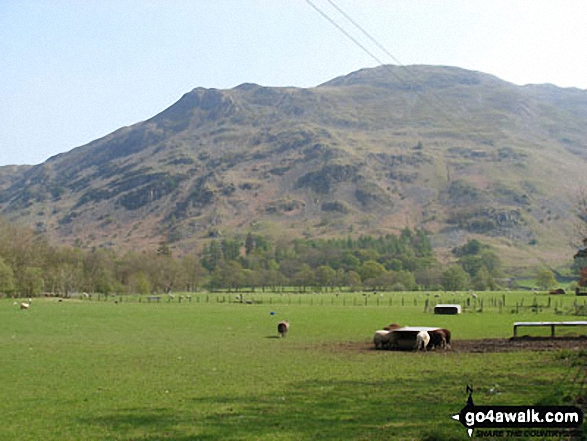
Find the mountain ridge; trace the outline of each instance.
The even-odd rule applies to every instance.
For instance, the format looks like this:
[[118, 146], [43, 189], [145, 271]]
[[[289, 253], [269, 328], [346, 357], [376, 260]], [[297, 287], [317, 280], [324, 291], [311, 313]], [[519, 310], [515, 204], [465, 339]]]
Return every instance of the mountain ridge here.
[[158, 114], [34, 166], [0, 167], [0, 214], [11, 221], [36, 227], [51, 239], [88, 247], [109, 246], [119, 249], [146, 248], [166, 239], [180, 252], [188, 252], [213, 236], [263, 232], [275, 237], [327, 237], [338, 234], [399, 232], [405, 225], [429, 230], [439, 250], [447, 250], [471, 237], [483, 238], [511, 255], [514, 262], [522, 254], [552, 266], [561, 265], [572, 253], [565, 237], [572, 236], [573, 186], [578, 186], [587, 157], [585, 118], [587, 114], [587, 91], [544, 85], [517, 86], [490, 75], [453, 67], [420, 65], [370, 68], [341, 76], [312, 88], [268, 87], [247, 83], [226, 90], [195, 88]]

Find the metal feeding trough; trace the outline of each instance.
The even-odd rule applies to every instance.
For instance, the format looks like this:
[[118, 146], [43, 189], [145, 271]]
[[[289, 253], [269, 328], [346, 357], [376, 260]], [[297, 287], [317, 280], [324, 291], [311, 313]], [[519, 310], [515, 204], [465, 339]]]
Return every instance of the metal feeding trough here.
[[461, 305], [457, 304], [439, 304], [434, 307], [434, 314], [455, 315], [459, 314], [462, 312]]
[[420, 331], [425, 331], [429, 332], [434, 331], [441, 329], [437, 327], [411, 326], [406, 326], [392, 331], [397, 335], [396, 345], [397, 343], [397, 349], [414, 349], [416, 345], [416, 341], [417, 335]]

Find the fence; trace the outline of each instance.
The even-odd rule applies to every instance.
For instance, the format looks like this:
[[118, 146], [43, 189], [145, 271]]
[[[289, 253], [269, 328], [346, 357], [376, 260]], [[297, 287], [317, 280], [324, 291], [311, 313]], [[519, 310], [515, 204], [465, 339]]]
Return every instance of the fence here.
[[224, 304], [289, 305], [362, 307], [421, 307], [425, 313], [433, 313], [435, 305], [446, 303], [461, 305], [463, 313], [480, 313], [487, 311], [516, 314], [523, 313], [537, 313], [550, 310], [557, 314], [587, 315], [587, 300], [579, 299], [575, 296], [553, 296], [524, 292], [488, 292], [479, 294], [468, 292], [437, 292], [433, 293], [417, 292], [346, 292], [340, 291], [303, 293], [293, 292], [210, 292], [139, 295], [87, 294], [77, 297], [81, 300], [122, 303], [164, 304], [170, 303], [201, 304]]

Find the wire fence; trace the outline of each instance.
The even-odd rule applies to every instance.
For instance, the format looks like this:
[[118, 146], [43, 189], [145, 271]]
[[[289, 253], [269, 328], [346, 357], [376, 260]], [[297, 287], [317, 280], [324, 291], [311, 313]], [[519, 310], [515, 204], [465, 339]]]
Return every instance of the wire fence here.
[[478, 312], [489, 311], [514, 314], [525, 313], [539, 313], [545, 311], [563, 314], [587, 315], [587, 299], [578, 299], [574, 296], [553, 296], [523, 292], [460, 293], [454, 292], [435, 293], [413, 292], [331, 292], [298, 293], [294, 292], [249, 292], [245, 293], [227, 292], [199, 292], [195, 293], [182, 293], [147, 295], [126, 295], [85, 294], [73, 297], [86, 301], [152, 304], [184, 304], [188, 305], [209, 304], [277, 305], [333, 306], [346, 307], [420, 307], [425, 312], [433, 313], [436, 305], [443, 304], [460, 305], [462, 312]]

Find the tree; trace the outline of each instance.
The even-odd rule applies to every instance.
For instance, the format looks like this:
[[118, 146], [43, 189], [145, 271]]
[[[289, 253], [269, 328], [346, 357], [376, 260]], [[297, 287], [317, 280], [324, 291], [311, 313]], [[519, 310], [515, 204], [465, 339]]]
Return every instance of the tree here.
[[416, 289], [416, 283], [415, 278], [413, 273], [406, 271], [401, 270], [395, 273], [393, 278], [394, 282], [393, 287], [392, 287], [394, 291], [410, 291]]
[[583, 287], [587, 286], [587, 267], [585, 267], [581, 269], [579, 275], [579, 279], [578, 284]]
[[133, 275], [129, 283], [129, 287], [132, 292], [137, 293], [143, 295], [149, 294], [151, 291], [151, 285], [149, 280], [145, 273], [141, 271]]
[[224, 260], [237, 260], [240, 256], [240, 249], [241, 245], [239, 241], [235, 239], [224, 239], [221, 244], [222, 251]]
[[231, 291], [234, 290], [239, 290], [246, 282], [246, 275], [240, 263], [233, 260], [224, 263], [216, 268], [212, 274], [210, 284], [211, 290], [225, 288]]
[[376, 279], [383, 275], [387, 271], [384, 266], [377, 262], [372, 260], [368, 260], [358, 270], [362, 280], [365, 281], [369, 279]]
[[4, 294], [12, 292], [14, 289], [14, 274], [12, 269], [0, 256], [0, 293], [4, 293]]
[[157, 255], [169, 257], [173, 256], [172, 255], [171, 249], [166, 241], [160, 241], [157, 250]]
[[198, 259], [192, 256], [186, 256], [182, 259], [181, 263], [185, 277], [186, 289], [190, 292], [195, 291], [201, 283], [202, 278], [203, 279], [205, 271]]
[[555, 276], [553, 272], [549, 270], [540, 270], [536, 276], [536, 283], [539, 288], [544, 289], [548, 289], [557, 285]]
[[303, 264], [299, 271], [295, 273], [294, 277], [292, 282], [297, 286], [298, 286], [301, 291], [305, 292], [308, 286], [313, 286], [315, 282], [315, 275], [313, 271], [308, 264]]
[[17, 280], [17, 284], [16, 288], [19, 293], [27, 297], [35, 296], [41, 293], [44, 287], [43, 274], [41, 268], [35, 267], [24, 267], [16, 276]]
[[445, 290], [458, 291], [467, 289], [469, 281], [469, 276], [461, 267], [457, 265], [453, 265], [442, 273], [442, 283]]
[[83, 276], [84, 280], [83, 289], [88, 292], [98, 292], [107, 294], [113, 291], [114, 279], [114, 263], [115, 257], [112, 253], [102, 249], [98, 249], [88, 253], [83, 258]]
[[576, 211], [577, 220], [575, 224], [577, 242], [582, 243], [582, 248], [580, 245], [578, 251], [574, 256], [574, 262], [573, 269], [579, 276], [579, 286], [587, 286], [587, 204], [587, 189], [581, 189], [578, 194], [577, 200]]
[[442, 272], [439, 266], [431, 266], [429, 267], [421, 268], [417, 270], [414, 274], [416, 282], [427, 289], [437, 289], [442, 283]]
[[493, 277], [489, 271], [485, 266], [482, 266], [477, 272], [472, 279], [472, 283], [473, 289], [480, 291], [489, 289], [493, 290], [497, 288], [497, 285]]
[[166, 293], [172, 292], [176, 286], [185, 286], [185, 279], [183, 269], [179, 261], [170, 257], [163, 255], [158, 255], [153, 258], [151, 263], [153, 266], [150, 271], [149, 274], [151, 278], [152, 287], [158, 291], [160, 290]]
[[485, 246], [481, 242], [476, 239], [470, 239], [467, 243], [460, 247], [455, 248], [452, 252], [458, 257], [474, 255], [478, 255]]
[[246, 237], [245, 244], [245, 252], [247, 256], [252, 253], [255, 249], [256, 245], [255, 239], [252, 233], [248, 233]]
[[466, 255], [459, 258], [458, 262], [465, 272], [469, 273], [469, 276], [474, 277], [477, 273], [483, 266], [480, 256], [474, 255]]
[[577, 197], [576, 210], [577, 221], [575, 222], [576, 238], [578, 243], [583, 243], [583, 244], [587, 250], [587, 189], [584, 188], [579, 190]]
[[327, 265], [322, 265], [317, 268], [315, 275], [317, 284], [322, 287], [328, 287], [332, 288], [335, 280], [336, 275], [336, 271]]
[[205, 248], [203, 257], [201, 261], [202, 266], [210, 272], [213, 272], [220, 263], [221, 263], [223, 254], [220, 246], [216, 240], [212, 240], [209, 246]]
[[351, 269], [348, 273], [347, 278], [347, 285], [353, 290], [355, 290], [360, 287], [361, 283], [361, 278], [359, 274], [355, 271]]

